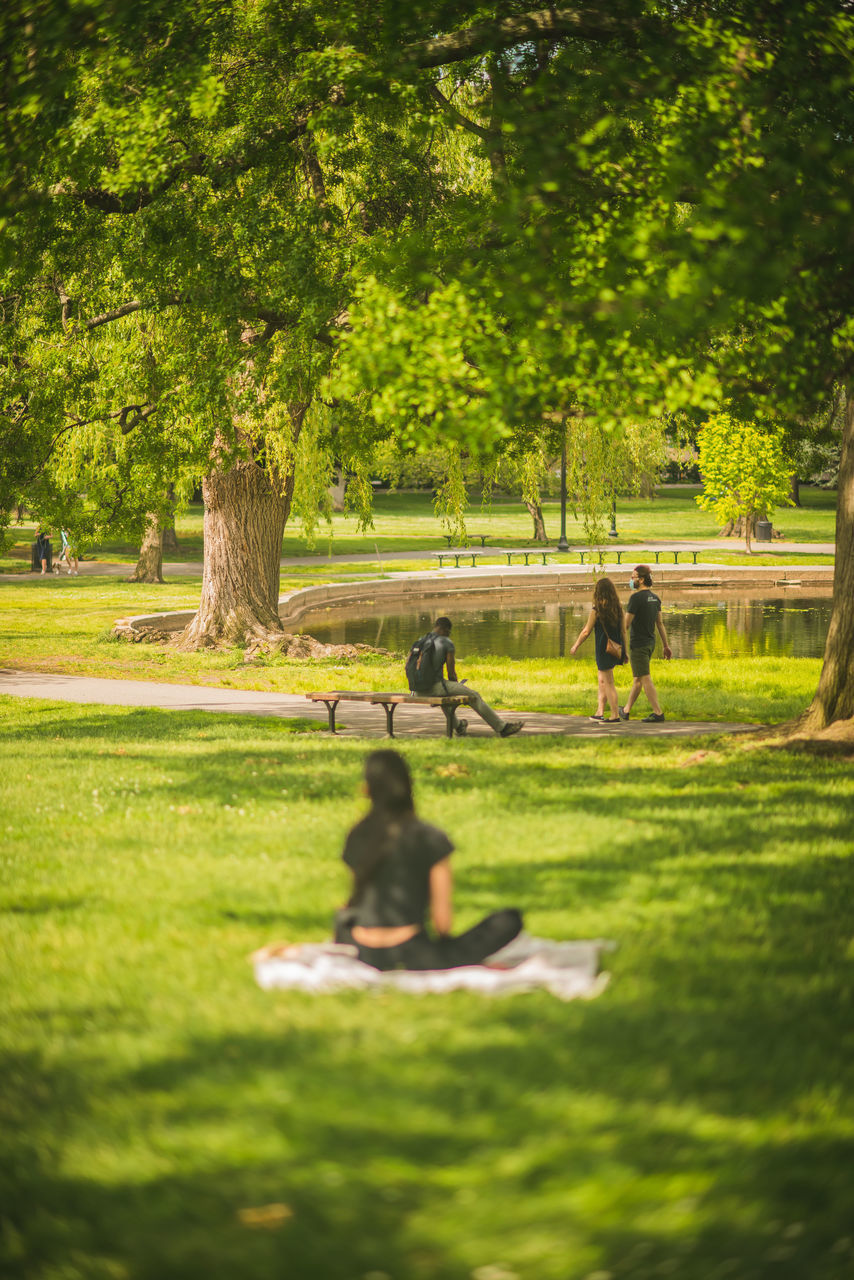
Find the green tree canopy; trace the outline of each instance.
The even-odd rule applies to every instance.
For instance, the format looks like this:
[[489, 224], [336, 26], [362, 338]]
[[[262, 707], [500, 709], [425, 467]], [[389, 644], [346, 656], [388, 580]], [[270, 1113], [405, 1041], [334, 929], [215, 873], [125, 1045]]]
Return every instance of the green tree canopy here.
[[747, 551], [751, 549], [752, 530], [755, 518], [772, 516], [775, 506], [791, 503], [790, 477], [787, 465], [785, 438], [781, 429], [753, 422], [740, 422], [725, 412], [710, 417], [701, 430], [699, 437], [699, 464], [705, 491], [695, 499], [700, 507], [713, 513], [721, 525], [738, 521], [743, 521]]

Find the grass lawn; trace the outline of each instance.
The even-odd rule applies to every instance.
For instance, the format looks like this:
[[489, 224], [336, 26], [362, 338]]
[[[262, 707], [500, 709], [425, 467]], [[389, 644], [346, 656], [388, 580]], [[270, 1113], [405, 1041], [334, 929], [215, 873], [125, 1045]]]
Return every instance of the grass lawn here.
[[[215, 685], [289, 693], [307, 692], [319, 688], [385, 689], [402, 687], [403, 654], [390, 658], [370, 655], [354, 662], [338, 658], [300, 661], [279, 656], [246, 663], [242, 649], [182, 654], [170, 647], [114, 641], [109, 632], [116, 618], [129, 614], [197, 607], [199, 579], [174, 580], [163, 586], [135, 585], [110, 577], [81, 578], [21, 579], [0, 584], [0, 666], [70, 674]], [[711, 652], [708, 657], [689, 661], [655, 662], [655, 682], [668, 714], [677, 719], [778, 722], [794, 717], [808, 705], [818, 683], [820, 659], [765, 656], [716, 658]], [[460, 673], [499, 708], [585, 714], [595, 709], [595, 672], [590, 645], [577, 658], [520, 661], [502, 657], [460, 654]], [[619, 691], [626, 692], [631, 676], [626, 667], [615, 672]], [[282, 587], [305, 585], [306, 577], [288, 577]]]
[[493, 1001], [467, 993], [417, 998], [391, 992], [318, 997], [257, 989], [245, 956], [273, 938], [322, 939], [346, 885], [338, 859], [344, 833], [363, 809], [357, 793], [364, 747], [265, 719], [0, 700], [0, 816], [3, 1014], [0, 1020], [0, 1272], [12, 1280], [304, 1280], [844, 1280], [852, 1274], [851, 1189], [854, 1131], [850, 1089], [854, 984], [851, 764], [720, 740], [400, 741], [415, 774], [420, 811], [454, 836], [459, 928], [502, 904], [519, 904], [531, 931], [548, 936], [616, 939], [611, 985], [595, 1002], [564, 1004], [542, 992]]
[[[359, 534], [353, 514], [336, 514], [333, 518], [331, 540], [324, 524], [320, 528], [315, 548], [307, 547], [298, 521], [288, 525], [283, 543], [283, 556], [315, 555], [320, 560], [342, 555], [408, 550], [423, 556], [446, 548], [441, 521], [435, 516], [429, 492], [376, 492], [373, 529]], [[661, 486], [654, 499], [619, 499], [617, 517], [618, 537], [612, 545], [715, 537], [718, 530], [713, 518], [698, 508], [694, 500], [700, 486]], [[801, 509], [781, 508], [773, 520], [790, 541], [834, 541], [836, 491], [806, 487], [801, 489]], [[467, 524], [470, 534], [486, 534], [494, 545], [527, 546], [532, 534], [532, 520], [518, 499], [496, 494], [489, 512], [480, 512], [480, 495], [473, 494]], [[181, 549], [164, 557], [165, 562], [201, 561], [203, 550], [203, 510], [197, 503], [181, 516], [176, 527]], [[0, 572], [28, 572], [35, 525], [25, 522], [18, 531], [18, 542], [0, 561]], [[138, 548], [125, 542], [105, 540], [92, 552], [98, 560], [135, 564]], [[559, 500], [552, 498], [544, 501], [546, 527], [553, 543], [558, 540], [560, 525]], [[572, 545], [586, 544], [581, 524], [568, 512], [567, 536]], [[739, 540], [722, 542], [721, 554], [738, 554]], [[58, 549], [58, 534], [53, 541]]]

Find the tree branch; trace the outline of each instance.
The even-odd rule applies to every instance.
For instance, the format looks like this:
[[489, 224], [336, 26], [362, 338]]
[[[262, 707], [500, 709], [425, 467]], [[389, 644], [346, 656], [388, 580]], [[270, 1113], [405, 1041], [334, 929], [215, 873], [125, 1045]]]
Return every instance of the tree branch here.
[[130, 301], [111, 311], [103, 313], [84, 323], [83, 328], [89, 331], [147, 307], [156, 305], [163, 306], [181, 305], [187, 299], [181, 295], [173, 295], [157, 303], [149, 303], [136, 300]]
[[[180, 162], [159, 184], [152, 188], [142, 187], [126, 194], [119, 194], [99, 188], [78, 189], [59, 183], [50, 193], [56, 196], [68, 196], [91, 208], [107, 213], [132, 214], [150, 205], [161, 195], [179, 182], [193, 176], [207, 177], [216, 188], [233, 175], [248, 171], [257, 165], [271, 147], [295, 141], [306, 133], [311, 112], [304, 110], [296, 119], [295, 123], [287, 128], [267, 130], [254, 142], [231, 156], [216, 160], [203, 153], [195, 154]], [[339, 92], [330, 98], [336, 104], [343, 100]]]
[[454, 104], [442, 94], [435, 84], [431, 83], [428, 87], [428, 91], [452, 117], [461, 127], [475, 134], [488, 143], [493, 141], [493, 134], [487, 129], [475, 123], [458, 110]]
[[527, 13], [411, 44], [403, 49], [404, 58], [422, 68], [439, 66], [467, 59], [485, 52], [511, 47], [523, 42], [552, 41], [567, 36], [593, 40], [611, 40], [620, 35], [635, 34], [651, 24], [623, 16], [611, 18], [600, 9], [558, 9], [552, 8]]

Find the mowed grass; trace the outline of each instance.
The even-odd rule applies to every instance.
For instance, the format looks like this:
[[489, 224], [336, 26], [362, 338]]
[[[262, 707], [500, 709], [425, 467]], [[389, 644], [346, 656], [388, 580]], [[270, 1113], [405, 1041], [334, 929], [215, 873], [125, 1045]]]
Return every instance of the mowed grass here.
[[[277, 656], [247, 662], [242, 648], [181, 654], [172, 645], [130, 644], [110, 637], [116, 618], [135, 613], [196, 608], [200, 582], [190, 578], [159, 586], [135, 585], [108, 577], [64, 578], [13, 580], [0, 584], [0, 667], [120, 679], [151, 680], [299, 694], [321, 689], [383, 690], [404, 688], [403, 655], [366, 655], [355, 661], [336, 657], [303, 661]], [[670, 718], [715, 721], [780, 722], [798, 715], [810, 702], [818, 681], [821, 659], [771, 656], [715, 656], [665, 663], [658, 654], [653, 678]], [[596, 677], [590, 643], [574, 659], [516, 660], [501, 656], [459, 653], [459, 673], [498, 708], [586, 715], [595, 709]], [[632, 680], [627, 666], [616, 671], [617, 690], [624, 697]], [[284, 586], [305, 585], [304, 580], [287, 579]], [[641, 698], [640, 713], [646, 715], [646, 702]]]
[[[447, 549], [444, 525], [434, 512], [431, 493], [378, 491], [374, 495], [374, 528], [361, 532], [352, 512], [335, 513], [330, 528], [324, 521], [318, 528], [313, 545], [308, 544], [299, 520], [288, 523], [283, 542], [283, 556], [326, 558], [356, 554], [375, 554], [379, 559], [384, 551], [411, 551], [419, 557]], [[607, 539], [609, 545], [717, 537], [718, 528], [711, 514], [701, 511], [694, 500], [701, 486], [660, 486], [653, 498], [618, 499], [616, 540]], [[496, 493], [490, 506], [482, 511], [480, 494], [472, 492], [466, 522], [470, 535], [486, 535], [490, 544], [510, 547], [531, 545], [532, 520], [518, 498]], [[804, 486], [801, 490], [801, 508], [780, 508], [772, 520], [789, 542], [834, 541], [836, 491]], [[164, 562], [201, 562], [203, 553], [203, 508], [194, 503], [177, 520], [178, 551], [166, 553]], [[29, 570], [30, 548], [37, 528], [30, 520], [15, 529], [16, 543], [0, 561], [0, 572]], [[89, 554], [98, 560], [135, 564], [139, 548], [124, 541], [104, 539]], [[560, 534], [560, 503], [554, 497], [543, 500], [546, 529], [553, 546]], [[586, 546], [583, 526], [570, 509], [567, 514], [567, 538], [572, 545]], [[741, 539], [721, 541], [721, 555], [740, 555]], [[59, 547], [58, 531], [53, 538], [55, 554]]]
[[609, 937], [620, 947], [606, 962], [613, 981], [595, 1002], [564, 1004], [544, 992], [493, 1000], [466, 993], [418, 998], [396, 994], [260, 992], [246, 956], [270, 939], [322, 940], [346, 885], [339, 857], [344, 833], [364, 810], [358, 789], [364, 746], [266, 719], [0, 700], [0, 830], [3, 1014], [0, 1025], [0, 1273], [14, 1279], [305, 1280], [623, 1280], [844, 1280], [852, 1274], [851, 1190], [854, 1132], [850, 1086], [854, 960], [851, 931], [853, 790], [851, 765], [722, 739], [399, 741], [415, 775], [420, 812], [454, 837], [458, 928], [502, 904], [519, 904], [531, 932], [555, 938]]

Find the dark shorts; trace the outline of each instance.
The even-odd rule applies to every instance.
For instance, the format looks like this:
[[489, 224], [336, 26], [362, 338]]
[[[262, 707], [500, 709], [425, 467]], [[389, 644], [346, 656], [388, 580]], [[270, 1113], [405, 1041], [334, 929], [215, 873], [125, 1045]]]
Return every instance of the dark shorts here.
[[653, 651], [653, 647], [632, 647], [629, 656], [633, 676], [638, 678], [650, 675], [650, 663]]

